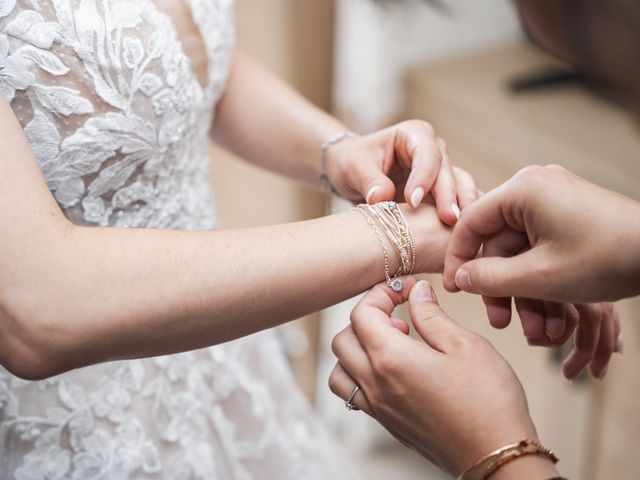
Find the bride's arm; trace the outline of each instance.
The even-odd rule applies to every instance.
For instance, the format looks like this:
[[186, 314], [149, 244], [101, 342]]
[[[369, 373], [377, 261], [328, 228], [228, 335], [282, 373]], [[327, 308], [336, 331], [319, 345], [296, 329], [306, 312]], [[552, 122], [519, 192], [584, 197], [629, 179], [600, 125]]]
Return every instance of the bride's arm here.
[[234, 54], [226, 89], [216, 108], [216, 114], [211, 137], [219, 144], [241, 157], [264, 168], [314, 186], [319, 187], [320, 169], [320, 145], [338, 132], [349, 130], [345, 125], [313, 104], [268, 70], [236, 48]]
[[319, 186], [321, 173], [326, 173], [334, 189], [344, 198], [356, 202], [366, 199], [371, 203], [398, 197], [417, 206], [430, 191], [435, 198], [440, 219], [451, 226], [455, 223], [458, 206], [461, 210], [478, 196], [475, 184], [469, 174], [450, 165], [444, 141], [438, 138], [432, 126], [422, 120], [408, 120], [359, 138], [342, 141], [327, 150], [325, 172], [321, 172], [320, 157], [320, 145], [347, 129], [342, 123], [313, 105], [280, 79], [236, 49], [234, 56], [227, 88], [217, 108], [212, 134], [214, 140], [239, 156], [265, 168], [315, 186]]
[[[46, 186], [23, 132], [4, 98], [0, 95], [0, 252], [0, 363], [16, 374], [26, 378], [39, 378], [93, 363], [117, 359], [158, 355], [198, 348], [230, 340], [284, 322], [335, 303], [361, 292], [383, 279], [382, 252], [374, 233], [357, 211], [300, 223], [236, 231], [194, 232], [77, 227], [66, 220]], [[440, 271], [449, 232], [437, 219], [434, 208], [427, 206], [407, 213], [418, 243], [418, 268], [422, 271]]]

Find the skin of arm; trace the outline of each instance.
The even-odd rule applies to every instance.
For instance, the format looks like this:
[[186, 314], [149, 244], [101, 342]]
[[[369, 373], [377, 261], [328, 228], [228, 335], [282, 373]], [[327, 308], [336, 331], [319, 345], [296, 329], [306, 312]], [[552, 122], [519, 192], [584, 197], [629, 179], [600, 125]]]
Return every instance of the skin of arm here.
[[[4, 133], [0, 151], [0, 232], [0, 363], [16, 375], [33, 380], [87, 365], [111, 360], [167, 354], [220, 343], [297, 318], [360, 293], [383, 278], [382, 251], [373, 232], [357, 211], [310, 221], [272, 227], [220, 232], [212, 231], [191, 232], [138, 229], [91, 228], [73, 225], [65, 218], [48, 189], [21, 128], [5, 99], [0, 97], [0, 131]], [[418, 271], [441, 271], [450, 229], [441, 224], [432, 206], [425, 205], [418, 209], [404, 209], [409, 221], [414, 227], [419, 256]]]

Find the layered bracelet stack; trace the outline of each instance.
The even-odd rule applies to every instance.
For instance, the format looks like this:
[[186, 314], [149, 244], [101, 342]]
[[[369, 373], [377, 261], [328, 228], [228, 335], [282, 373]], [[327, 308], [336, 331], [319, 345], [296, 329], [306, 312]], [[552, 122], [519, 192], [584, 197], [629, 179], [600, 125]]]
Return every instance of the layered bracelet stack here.
[[[387, 201], [372, 205], [362, 204], [353, 208], [363, 215], [376, 234], [383, 250], [384, 260], [384, 274], [387, 285], [395, 291], [400, 293], [404, 286], [402, 281], [395, 277], [412, 274], [415, 268], [416, 254], [415, 243], [412, 231], [403, 213], [395, 202]], [[387, 241], [392, 245], [397, 253], [399, 261], [399, 267], [392, 277], [390, 271], [390, 261]]]

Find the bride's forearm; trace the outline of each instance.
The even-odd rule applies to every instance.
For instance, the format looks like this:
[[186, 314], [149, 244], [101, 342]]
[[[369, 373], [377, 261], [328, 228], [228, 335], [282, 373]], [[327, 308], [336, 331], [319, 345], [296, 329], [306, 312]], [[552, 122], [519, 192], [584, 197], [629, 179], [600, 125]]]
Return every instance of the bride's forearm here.
[[[347, 129], [342, 123], [312, 104], [292, 88], [273, 74], [240, 51], [236, 50], [227, 87], [223, 96], [216, 109], [216, 119], [211, 133], [216, 142], [243, 158], [270, 170], [318, 187], [320, 174], [320, 145], [336, 133]], [[251, 112], [249, 122], [246, 112]]]
[[[158, 355], [194, 349], [231, 340], [293, 319], [336, 303], [363, 291], [383, 279], [382, 252], [374, 233], [359, 214], [351, 212], [315, 220], [272, 227], [232, 231], [198, 232], [92, 228], [69, 226], [47, 242], [46, 249], [36, 252], [14, 272], [12, 286], [4, 296], [0, 342], [4, 342], [0, 360], [23, 377], [41, 377], [89, 364], [117, 359]], [[425, 223], [423, 212], [418, 234], [431, 236], [430, 259], [420, 259], [422, 270], [440, 270], [448, 233], [432, 211]]]

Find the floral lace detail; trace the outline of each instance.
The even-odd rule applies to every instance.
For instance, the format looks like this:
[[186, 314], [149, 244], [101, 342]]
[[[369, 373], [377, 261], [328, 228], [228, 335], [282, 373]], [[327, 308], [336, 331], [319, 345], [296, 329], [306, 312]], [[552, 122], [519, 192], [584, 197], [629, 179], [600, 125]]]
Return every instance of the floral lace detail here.
[[[213, 228], [215, 220], [209, 187], [207, 137], [216, 105], [227, 79], [234, 38], [232, 0], [186, 0], [206, 47], [209, 67], [206, 88], [200, 86], [182, 49], [170, 18], [148, 0], [0, 0], [0, 91], [8, 99], [27, 136], [48, 185], [67, 217], [76, 224], [121, 227], [160, 228]], [[358, 478], [327, 435], [294, 383], [274, 333], [266, 332], [234, 342], [190, 353], [140, 360], [108, 363], [79, 369], [41, 382], [29, 382], [16, 378], [0, 367], [0, 478], [23, 480], [56, 479], [297, 479]]]
[[152, 359], [110, 363], [82, 369], [39, 382], [22, 381], [0, 368], [0, 477], [20, 480], [49, 479], [128, 479], [132, 478], [278, 480], [297, 479], [358, 478], [311, 412], [301, 393], [296, 389], [278, 343], [270, 331], [239, 341], [200, 351]]
[[203, 32], [213, 32], [203, 36], [209, 58], [209, 85], [204, 89], [200, 86], [182, 49], [171, 20], [150, 1], [114, 0], [0, 0], [0, 88], [12, 105], [32, 146], [48, 185], [69, 218], [75, 222], [87, 225], [188, 228], [213, 226], [213, 213], [207, 187], [208, 169], [205, 140], [212, 121], [213, 107], [225, 86], [233, 40], [232, 2], [223, 0], [191, 0], [194, 19]]

